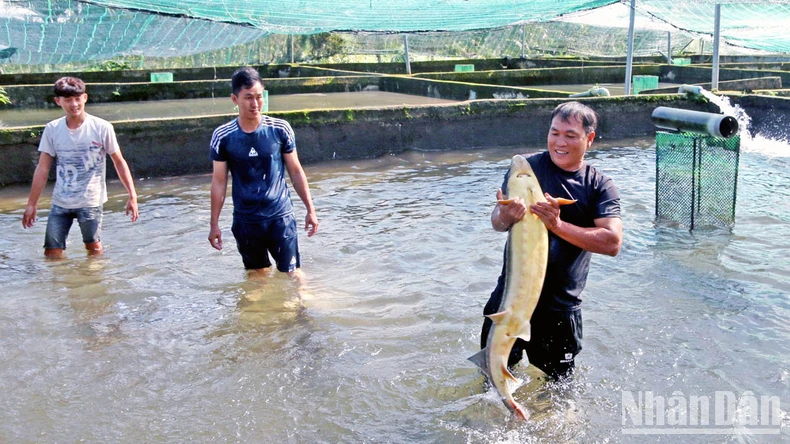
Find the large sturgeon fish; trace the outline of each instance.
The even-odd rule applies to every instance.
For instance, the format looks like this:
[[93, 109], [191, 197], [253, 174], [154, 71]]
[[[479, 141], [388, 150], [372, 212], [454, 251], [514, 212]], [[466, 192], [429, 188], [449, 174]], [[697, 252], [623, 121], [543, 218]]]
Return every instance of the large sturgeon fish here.
[[[544, 223], [534, 214], [529, 211], [529, 207], [538, 202], [545, 202], [546, 199], [530, 165], [523, 156], [517, 155], [512, 158], [507, 185], [509, 201], [499, 201], [507, 205], [515, 196], [523, 199], [528, 209], [522, 220], [512, 225], [509, 231], [506, 256], [507, 271], [503, 297], [497, 312], [487, 316], [494, 322], [488, 334], [486, 347], [469, 359], [480, 367], [501, 396], [504, 404], [522, 418], [527, 419], [530, 415], [513, 399], [509, 384], [519, 382], [507, 368], [509, 354], [517, 338], [529, 342], [531, 334], [530, 320], [540, 296], [546, 272], [548, 257], [548, 232]], [[575, 202], [561, 198], [560, 203], [565, 204]]]

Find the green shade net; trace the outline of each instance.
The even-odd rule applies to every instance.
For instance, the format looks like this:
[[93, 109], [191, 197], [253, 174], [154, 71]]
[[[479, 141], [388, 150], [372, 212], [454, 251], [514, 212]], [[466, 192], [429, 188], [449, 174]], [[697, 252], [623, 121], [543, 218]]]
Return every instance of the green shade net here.
[[194, 0], [158, 1], [117, 0], [92, 2], [106, 7], [135, 9], [252, 26], [271, 33], [304, 34], [332, 31], [411, 32], [420, 31], [456, 31], [491, 28], [527, 21], [545, 21], [564, 14], [598, 7], [617, 2], [613, 0], [362, 0], [222, 0], [202, 1]]
[[154, 55], [165, 57], [203, 52], [240, 44], [260, 38], [264, 33], [260, 30], [231, 24], [104, 7], [88, 3], [72, 1], [17, 1], [3, 3], [0, 12], [0, 48], [15, 48], [12, 54], [0, 52], [0, 60], [20, 64], [59, 64], [83, 61], [108, 59], [121, 55]]
[[[352, 46], [366, 46], [365, 34], [384, 34], [412, 33], [414, 49], [433, 47], [431, 54], [440, 57], [450, 52], [475, 57], [519, 56], [524, 31], [526, 35], [525, 47], [577, 54], [621, 56], [625, 54], [627, 18], [599, 14], [586, 24], [562, 23], [565, 18], [606, 9], [610, 5], [630, 5], [630, 1], [602, 0], [208, 0], [107, 1], [45, 0], [0, 0], [0, 64], [51, 65], [107, 60], [117, 57], [179, 57], [239, 47], [268, 39], [275, 43], [266, 44], [266, 49], [247, 46], [219, 62], [231, 63], [268, 61], [274, 58], [271, 48], [284, 46], [283, 36], [287, 34], [301, 36], [327, 32], [346, 32]], [[790, 34], [782, 32], [790, 26], [790, 1], [724, 1], [722, 5], [721, 35], [727, 44], [773, 52], [790, 52]], [[668, 25], [677, 33], [706, 36], [712, 34], [714, 2], [702, 0], [667, 1], [661, 0], [638, 0], [635, 7], [639, 15]], [[635, 54], [654, 54], [666, 48], [666, 33], [641, 28], [637, 19]], [[673, 46], [684, 40], [673, 36]], [[369, 45], [365, 50], [377, 50]]]
[[790, 53], [790, 35], [787, 31], [790, 27], [790, 1], [761, 1], [703, 0], [687, 1], [646, 0], [637, 2], [636, 11], [654, 17], [679, 29], [696, 33], [713, 35], [714, 29], [715, 4], [720, 4], [720, 37], [729, 44], [776, 53]]

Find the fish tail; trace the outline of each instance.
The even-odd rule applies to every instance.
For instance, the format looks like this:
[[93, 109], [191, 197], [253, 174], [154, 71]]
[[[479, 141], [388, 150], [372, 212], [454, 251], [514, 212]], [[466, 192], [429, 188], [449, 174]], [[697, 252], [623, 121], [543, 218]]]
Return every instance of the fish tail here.
[[507, 406], [518, 416], [524, 420], [529, 420], [530, 414], [520, 405], [512, 398], [508, 400], [510, 404]]

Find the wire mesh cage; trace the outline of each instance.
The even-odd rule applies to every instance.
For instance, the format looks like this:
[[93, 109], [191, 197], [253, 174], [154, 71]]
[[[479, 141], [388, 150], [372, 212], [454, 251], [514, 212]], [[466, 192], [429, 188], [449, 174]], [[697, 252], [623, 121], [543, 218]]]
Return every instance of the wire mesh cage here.
[[685, 132], [673, 133], [658, 131], [656, 135], [656, 216], [657, 222], [675, 223], [692, 229], [703, 226], [731, 227], [735, 221], [735, 212], [740, 145], [740, 137], [723, 138]]

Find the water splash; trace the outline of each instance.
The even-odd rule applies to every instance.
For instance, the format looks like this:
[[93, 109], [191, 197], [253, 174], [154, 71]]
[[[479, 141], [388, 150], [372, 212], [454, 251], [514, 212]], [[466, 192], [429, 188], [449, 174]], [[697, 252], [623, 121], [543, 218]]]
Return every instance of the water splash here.
[[719, 96], [711, 92], [700, 88], [700, 93], [712, 103], [718, 106], [722, 113], [729, 116], [735, 117], [739, 125], [739, 132], [741, 135], [748, 134], [748, 129], [752, 120], [740, 106], [731, 104], [729, 98], [725, 96]]
[[724, 96], [720, 96], [700, 88], [700, 93], [712, 103], [718, 106], [721, 112], [726, 115], [734, 117], [738, 121], [739, 127], [739, 134], [741, 138], [741, 145], [742, 151], [758, 153], [774, 157], [790, 157], [790, 141], [783, 139], [773, 139], [758, 133], [753, 136], [749, 129], [751, 122], [751, 117], [747, 114], [745, 110], [738, 105], [732, 105], [728, 97]]

